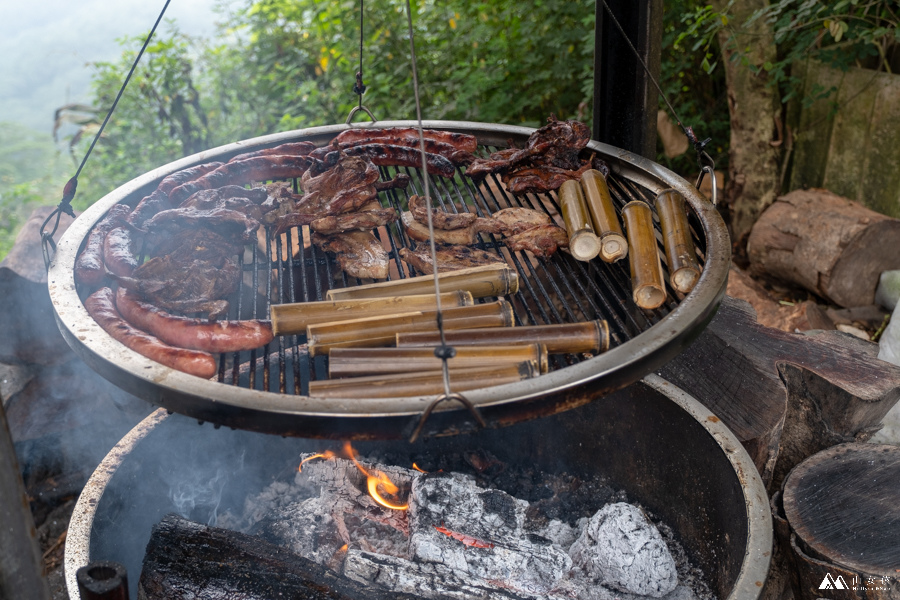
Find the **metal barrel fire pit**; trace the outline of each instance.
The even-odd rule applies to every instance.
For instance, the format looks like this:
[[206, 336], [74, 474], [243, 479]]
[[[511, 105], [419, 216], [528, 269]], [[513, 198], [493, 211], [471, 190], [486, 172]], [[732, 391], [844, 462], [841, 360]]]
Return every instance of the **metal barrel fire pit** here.
[[[752, 462], [736, 438], [717, 418], [685, 392], [654, 375], [608, 396], [588, 382], [587, 391], [596, 401], [573, 410], [509, 427], [417, 442], [379, 441], [354, 443], [361, 455], [381, 454], [415, 461], [425, 453], [448, 453], [477, 447], [512, 465], [530, 465], [549, 473], [567, 473], [584, 479], [601, 473], [616, 488], [669, 525], [691, 562], [700, 568], [711, 591], [721, 600], [751, 600], [759, 597], [768, 572], [772, 539], [771, 520], [766, 493]], [[116, 560], [126, 565], [133, 589], [137, 582], [151, 527], [168, 513], [179, 511], [199, 521], [244, 505], [247, 496], [257, 493], [275, 479], [293, 477], [301, 452], [320, 452], [330, 442], [273, 436], [237, 430], [214, 429], [160, 409], [142, 422], [111, 451], [92, 476], [75, 508], [68, 534], [65, 563], [70, 595], [78, 597], [73, 573], [92, 560]], [[203, 487], [210, 480], [218, 481], [219, 497], [208, 499], [203, 513], [177, 503], [187, 484]]]
[[[675, 188], [685, 199], [703, 273], [692, 292], [683, 297], [668, 286], [666, 302], [656, 310], [640, 310], [633, 302], [627, 259], [610, 265], [598, 259], [583, 263], [559, 252], [550, 259], [536, 259], [523, 251], [509, 252], [508, 264], [517, 271], [521, 289], [508, 297], [518, 325], [569, 323], [602, 319], [608, 321], [612, 348], [598, 356], [558, 355], [552, 358], [549, 373], [531, 379], [465, 393], [492, 428], [556, 413], [590, 401], [580, 387], [590, 381], [594, 389], [609, 392], [636, 381], [685, 348], [712, 317], [724, 293], [730, 258], [730, 243], [724, 223], [713, 207], [692, 185], [661, 166], [637, 155], [592, 141], [587, 147], [610, 165], [610, 189], [617, 212], [635, 199], [652, 204], [657, 192]], [[134, 205], [166, 176], [187, 167], [303, 139], [324, 146], [347, 125], [315, 128], [266, 136], [206, 151], [153, 170], [106, 195], [78, 218], [61, 240], [49, 271], [49, 290], [62, 336], [88, 365], [122, 388], [153, 403], [194, 418], [238, 428], [293, 436], [344, 439], [401, 438], [409, 434], [432, 399], [427, 397], [337, 400], [308, 396], [309, 382], [327, 377], [327, 357], [305, 355], [302, 336], [282, 336], [262, 349], [219, 356], [219, 375], [209, 381], [170, 369], [131, 351], [104, 332], [83, 307], [86, 290], [77, 288], [73, 276], [75, 260], [92, 228], [116, 202]], [[341, 273], [333, 258], [312, 245], [304, 247], [302, 234], [295, 229], [286, 238], [268, 242], [264, 250], [254, 244], [240, 261], [245, 281], [233, 298], [232, 318], [267, 318], [272, 304], [321, 300], [330, 287], [352, 287], [363, 283]], [[555, 216], [559, 208], [555, 193], [511, 196], [495, 176], [478, 183], [458, 172], [453, 178], [429, 177], [436, 205], [449, 212], [473, 212], [482, 217], [506, 206], [531, 208]], [[424, 127], [476, 135], [480, 154], [523, 141], [535, 130], [529, 128], [462, 122], [430, 121]], [[444, 403], [435, 410], [423, 430], [425, 435], [449, 434], [474, 429], [475, 419], [455, 403]], [[382, 233], [395, 267], [400, 267], [399, 250], [410, 242], [395, 224]], [[404, 172], [412, 179], [409, 194], [423, 192], [423, 174], [421, 169], [382, 167], [382, 179]], [[505, 247], [491, 235], [481, 235], [478, 247], [504, 257]], [[399, 209], [406, 200], [402, 192], [382, 192], [381, 201]], [[378, 127], [413, 126], [413, 122], [377, 122]], [[293, 240], [300, 241], [297, 256], [283, 248]], [[655, 221], [657, 239], [662, 249], [659, 221]]]

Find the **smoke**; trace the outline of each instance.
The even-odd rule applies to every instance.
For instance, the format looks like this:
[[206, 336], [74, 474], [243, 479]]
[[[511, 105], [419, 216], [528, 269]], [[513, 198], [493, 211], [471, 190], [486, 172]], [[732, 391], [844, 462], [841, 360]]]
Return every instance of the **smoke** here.
[[[221, 504], [223, 491], [230, 480], [230, 471], [220, 467], [215, 470], [215, 476], [208, 477], [209, 469], [199, 464], [197, 469], [186, 478], [175, 482], [170, 488], [169, 495], [177, 513], [182, 517], [213, 526], [217, 526], [219, 505]], [[236, 465], [237, 471], [243, 469], [246, 452], [242, 452]]]

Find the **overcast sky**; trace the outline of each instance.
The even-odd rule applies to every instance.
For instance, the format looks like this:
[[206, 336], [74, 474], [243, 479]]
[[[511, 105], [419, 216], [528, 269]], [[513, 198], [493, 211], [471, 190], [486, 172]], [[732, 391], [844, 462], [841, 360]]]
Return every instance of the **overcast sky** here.
[[[27, 0], [23, 3], [5, 0], [0, 3], [0, 121], [13, 121], [47, 133], [52, 131], [54, 110], [64, 104], [88, 101], [91, 71], [86, 63], [116, 59], [121, 51], [115, 40], [123, 36], [144, 34], [151, 28], [166, 0]], [[212, 9], [217, 0], [171, 0], [165, 16], [173, 20], [184, 33], [208, 37], [213, 34], [216, 15]]]

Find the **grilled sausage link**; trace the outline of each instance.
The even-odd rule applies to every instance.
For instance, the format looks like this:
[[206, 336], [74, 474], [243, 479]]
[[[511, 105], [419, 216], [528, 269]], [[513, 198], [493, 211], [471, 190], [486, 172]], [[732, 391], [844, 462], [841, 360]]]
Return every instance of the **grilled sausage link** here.
[[116, 275], [130, 277], [138, 265], [138, 261], [134, 254], [135, 242], [132, 229], [126, 225], [111, 230], [105, 237], [103, 252], [103, 260], [107, 270]]
[[267, 321], [253, 320], [239, 320], [210, 322], [205, 320], [172, 315], [148, 303], [139, 300], [133, 293], [121, 287], [116, 294], [116, 307], [124, 319], [135, 327], [147, 331], [164, 342], [173, 346], [215, 353], [230, 352], [255, 349], [272, 341], [274, 337], [271, 323]]
[[173, 207], [169, 202], [169, 193], [178, 186], [198, 178], [222, 166], [222, 162], [210, 162], [178, 171], [168, 176], [162, 180], [155, 191], [141, 200], [128, 217], [128, 222], [135, 227], [141, 228], [144, 222], [160, 211]]
[[[337, 144], [351, 144], [355, 145], [373, 143], [395, 144], [394, 140], [398, 140], [412, 137], [416, 140], [415, 144], [418, 148], [419, 132], [417, 128], [394, 128], [380, 129], [355, 128], [344, 131], [335, 138]], [[477, 138], [471, 135], [438, 130], [424, 129], [423, 136], [426, 141], [430, 140], [451, 145], [458, 151], [473, 153], [477, 150]]]
[[292, 143], [287, 143], [274, 147], [245, 153], [237, 155], [227, 162], [235, 162], [261, 156], [279, 155], [298, 156], [305, 156], [311, 153], [316, 147], [312, 142], [296, 142]]
[[[403, 146], [377, 143], [371, 143], [348, 147], [341, 151], [346, 155], [366, 158], [376, 165], [381, 166], [398, 166], [421, 167], [420, 149]], [[426, 152], [426, 161], [428, 172], [434, 174], [449, 178], [453, 177], [455, 173], [455, 167], [449, 159], [439, 155]]]
[[[336, 143], [318, 148], [309, 154], [313, 158], [324, 160], [328, 153], [339, 149], [345, 151], [351, 147], [373, 143], [400, 146], [420, 151], [420, 142], [419, 137], [392, 135], [383, 137], [373, 137], [362, 142], [344, 143]], [[475, 155], [469, 152], [458, 150], [454, 145], [425, 138], [425, 149], [427, 153], [436, 154], [446, 158], [456, 165], [468, 165], [475, 159]]]
[[194, 180], [184, 183], [173, 189], [169, 195], [169, 200], [172, 206], [177, 206], [193, 194], [201, 190], [217, 188], [227, 185], [283, 179], [301, 177], [315, 160], [304, 156], [294, 156], [276, 155], [274, 156], [259, 156], [243, 160], [227, 163]]
[[86, 299], [85, 307], [93, 319], [112, 337], [134, 351], [154, 361], [176, 370], [189, 374], [208, 379], [216, 375], [217, 367], [215, 358], [209, 353], [172, 347], [152, 336], [132, 326], [122, 318], [116, 309], [114, 292], [108, 286], [98, 290]]
[[96, 224], [89, 234], [84, 248], [78, 257], [75, 264], [74, 275], [76, 283], [92, 287], [97, 287], [102, 283], [105, 273], [103, 257], [104, 253], [104, 243], [108, 233], [112, 230], [123, 225], [125, 217], [130, 213], [131, 209], [126, 204], [116, 204], [108, 212], [105, 217]]

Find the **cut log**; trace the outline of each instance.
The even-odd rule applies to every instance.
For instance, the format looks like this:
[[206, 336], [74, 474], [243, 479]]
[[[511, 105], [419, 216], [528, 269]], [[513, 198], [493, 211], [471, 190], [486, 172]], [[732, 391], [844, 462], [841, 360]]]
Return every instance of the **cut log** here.
[[748, 303], [725, 296], [717, 314], [695, 343], [660, 370], [662, 376], [691, 394], [706, 406], [732, 430], [748, 451], [770, 490], [777, 489], [789, 470], [812, 454], [839, 443], [866, 440], [877, 430], [882, 419], [900, 397], [900, 367], [876, 359], [878, 345], [835, 331], [824, 331], [811, 335], [792, 334], [759, 325]]
[[759, 217], [748, 238], [748, 253], [753, 275], [767, 274], [783, 281], [801, 286], [843, 307], [863, 306], [873, 304], [879, 276], [883, 271], [900, 268], [900, 252], [893, 251], [900, 246], [900, 221], [872, 211], [857, 203], [822, 189], [794, 191], [780, 198]]
[[175, 515], [168, 515], [153, 528], [145, 557], [139, 583], [139, 596], [148, 600], [194, 600], [226, 598], [230, 600], [268, 600], [274, 598], [288, 598], [300, 600], [417, 600], [419, 596], [393, 592], [386, 592], [355, 582], [284, 548], [244, 534], [191, 522]]
[[792, 470], [784, 483], [783, 508], [791, 533], [791, 548], [796, 571], [795, 596], [801, 600], [814, 600], [824, 595], [820, 590], [828, 590], [828, 596], [872, 600], [900, 598], [900, 582], [897, 571], [900, 559], [900, 447], [885, 445], [850, 443], [832, 447], [809, 458]]

